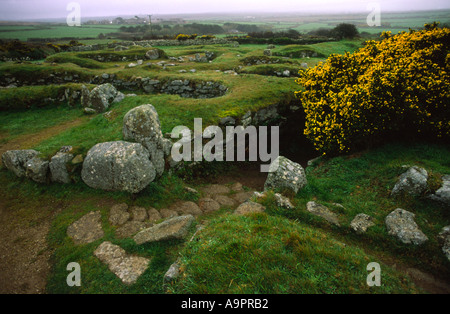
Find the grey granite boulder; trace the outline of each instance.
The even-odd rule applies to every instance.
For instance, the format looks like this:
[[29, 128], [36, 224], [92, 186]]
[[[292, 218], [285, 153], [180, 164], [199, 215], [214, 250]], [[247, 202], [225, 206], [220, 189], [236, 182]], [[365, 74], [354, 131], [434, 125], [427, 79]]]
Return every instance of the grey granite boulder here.
[[46, 183], [49, 171], [49, 162], [40, 158], [36, 157], [33, 158], [27, 161], [26, 168], [26, 176], [36, 182], [41, 183]]
[[70, 176], [68, 171], [67, 166], [74, 158], [73, 154], [59, 152], [51, 158], [49, 165], [51, 176], [52, 183], [54, 182], [66, 184], [71, 182]]
[[147, 104], [135, 108], [131, 110], [125, 115], [123, 123], [123, 135], [124, 139], [142, 144], [150, 153], [150, 158], [156, 170], [158, 177], [164, 172], [165, 165], [164, 152], [166, 144], [164, 140], [158, 115], [155, 108], [151, 105]]
[[123, 191], [133, 193], [137, 193], [141, 191], [146, 187], [155, 179], [156, 173], [155, 168], [149, 158], [149, 152], [140, 144], [121, 141], [115, 142], [108, 142], [95, 145], [88, 153], [83, 163], [82, 176], [83, 181], [89, 186], [95, 189], [99, 189], [111, 191]]
[[83, 107], [92, 109], [99, 113], [106, 111], [116, 98], [118, 94], [118, 92], [114, 86], [109, 83], [105, 83], [96, 87], [90, 92], [84, 85], [82, 91], [82, 95], [81, 100]]
[[426, 170], [422, 168], [414, 166], [410, 168], [404, 173], [400, 176], [391, 193], [392, 196], [395, 196], [407, 194], [415, 196], [419, 195], [425, 192], [428, 186], [427, 184], [428, 174]]
[[387, 229], [389, 234], [395, 236], [402, 242], [406, 244], [411, 244], [418, 245], [422, 244], [428, 240], [427, 236], [420, 230], [414, 219], [415, 215], [408, 211], [398, 208], [392, 212], [386, 217], [385, 222]]
[[39, 155], [39, 152], [32, 150], [10, 150], [3, 153], [2, 158], [3, 165], [9, 170], [13, 172], [16, 176], [21, 177], [27, 176], [26, 175], [27, 162], [35, 157]]
[[145, 57], [150, 60], [155, 60], [160, 58], [161, 57], [158, 49], [151, 49], [146, 52]]
[[283, 192], [287, 191], [295, 194], [307, 184], [307, 181], [304, 169], [301, 165], [290, 160], [280, 155], [278, 158], [274, 160], [270, 166], [268, 176], [264, 186], [264, 190], [279, 190]]

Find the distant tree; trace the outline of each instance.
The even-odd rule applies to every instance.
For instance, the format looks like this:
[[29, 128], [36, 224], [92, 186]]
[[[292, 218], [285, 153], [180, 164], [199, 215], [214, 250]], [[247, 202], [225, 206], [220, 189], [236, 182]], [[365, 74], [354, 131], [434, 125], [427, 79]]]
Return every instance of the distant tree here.
[[351, 39], [357, 36], [359, 33], [355, 25], [346, 23], [342, 23], [338, 25], [333, 29], [334, 36], [341, 39], [347, 38], [345, 39]]
[[98, 39], [104, 39], [107, 37], [102, 33], [101, 32], [98, 36]]

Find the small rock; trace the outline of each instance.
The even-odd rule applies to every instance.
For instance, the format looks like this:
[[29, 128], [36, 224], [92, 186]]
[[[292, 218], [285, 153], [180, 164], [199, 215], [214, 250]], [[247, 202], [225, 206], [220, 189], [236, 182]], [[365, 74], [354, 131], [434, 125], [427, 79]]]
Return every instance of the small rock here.
[[154, 223], [162, 219], [162, 217], [160, 213], [154, 208], [150, 208], [147, 213], [148, 215], [149, 222]]
[[71, 163], [74, 164], [74, 165], [83, 163], [84, 160], [83, 155], [80, 154], [76, 156], [72, 159]]
[[101, 215], [99, 210], [95, 212], [91, 212], [85, 215], [81, 218], [69, 226], [67, 230], [67, 235], [72, 238], [75, 244], [78, 245], [91, 243], [97, 240], [103, 238], [104, 234], [101, 223]]
[[97, 112], [97, 111], [91, 108], [85, 107], [83, 110], [84, 113], [87, 114], [91, 115], [92, 114], [96, 114]]
[[192, 188], [185, 186], [184, 188], [185, 192], [192, 194], [198, 194], [200, 193], [196, 190]]
[[230, 191], [230, 189], [224, 185], [212, 184], [213, 185], [208, 185], [202, 188], [201, 191], [206, 195], [210, 195], [210, 196], [218, 194], [228, 194]]
[[368, 228], [375, 225], [373, 222], [373, 218], [370, 216], [362, 213], [355, 216], [350, 225], [351, 227], [356, 233], [361, 234], [366, 232]]
[[123, 225], [123, 224], [129, 220], [130, 216], [130, 215], [127, 210], [128, 210], [128, 205], [126, 204], [117, 204], [112, 207], [110, 211], [109, 221], [112, 225], [117, 226]]
[[239, 215], [245, 215], [253, 213], [260, 213], [264, 212], [265, 208], [265, 207], [260, 204], [250, 201], [249, 201], [242, 204], [235, 210], [234, 214]]
[[175, 280], [179, 277], [180, 273], [180, 262], [178, 259], [176, 262], [171, 265], [169, 269], [164, 276], [164, 280], [165, 282], [169, 282]]
[[232, 197], [236, 202], [240, 204], [245, 202], [249, 200], [253, 195], [253, 192], [241, 192], [234, 194]]
[[239, 192], [243, 191], [243, 187], [241, 183], [237, 182], [238, 183], [234, 183], [231, 187], [231, 190], [234, 192]]
[[179, 216], [178, 215], [177, 211], [169, 209], [162, 209], [161, 211], [160, 209], [160, 214], [162, 217], [164, 219], [171, 218]]
[[216, 201], [214, 199], [208, 198], [203, 198], [199, 200], [199, 206], [202, 211], [206, 213], [214, 212], [220, 209], [220, 204]]
[[116, 232], [116, 236], [121, 239], [126, 238], [130, 238], [135, 235], [135, 234], [148, 227], [148, 225], [143, 222], [139, 221], [127, 221], [127, 222], [118, 228], [117, 228]]
[[224, 195], [215, 195], [213, 198], [213, 200], [217, 202], [220, 206], [233, 207], [236, 205], [236, 201], [229, 197]]
[[179, 215], [187, 215], [189, 214], [194, 216], [198, 216], [203, 214], [202, 210], [201, 209], [198, 205], [193, 202], [189, 201], [185, 202], [180, 202], [174, 205], [173, 208]]
[[132, 219], [133, 221], [137, 221], [142, 222], [146, 220], [148, 218], [147, 211], [145, 208], [134, 206], [136, 207], [132, 207], [130, 211], [131, 211]]
[[315, 215], [323, 218], [327, 221], [337, 226], [340, 226], [339, 222], [338, 217], [335, 213], [332, 212], [326, 207], [313, 201], [307, 203], [307, 211]]

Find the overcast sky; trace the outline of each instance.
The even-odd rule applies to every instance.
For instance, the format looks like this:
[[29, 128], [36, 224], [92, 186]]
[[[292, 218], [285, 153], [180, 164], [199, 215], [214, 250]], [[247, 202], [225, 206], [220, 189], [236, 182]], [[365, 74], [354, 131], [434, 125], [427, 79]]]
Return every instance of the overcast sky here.
[[390, 11], [430, 10], [450, 8], [450, 0], [429, 0], [425, 1], [411, 0], [404, 1], [394, 0], [338, 0], [334, 1], [326, 0], [131, 0], [127, 1], [121, 0], [80, 0], [76, 1], [66, 0], [0, 0], [0, 20], [5, 20], [55, 18], [65, 17], [69, 13], [65, 10], [70, 2], [78, 2], [81, 7], [82, 18], [97, 16], [113, 16], [143, 14], [168, 14], [201, 13], [255, 12], [300, 12], [323, 11], [340, 13], [341, 12], [365, 12], [367, 4], [373, 2], [381, 4], [381, 10]]

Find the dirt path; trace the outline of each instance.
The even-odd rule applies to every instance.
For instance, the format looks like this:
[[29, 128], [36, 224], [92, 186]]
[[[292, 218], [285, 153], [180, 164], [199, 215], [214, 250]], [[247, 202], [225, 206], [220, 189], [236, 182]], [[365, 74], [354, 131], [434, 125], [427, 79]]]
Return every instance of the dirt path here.
[[22, 135], [12, 140], [0, 145], [0, 155], [9, 150], [29, 149], [37, 144], [54, 136], [66, 130], [76, 126], [80, 125], [85, 122], [90, 118], [87, 117], [83, 117], [70, 121], [51, 127], [45, 129], [37, 133], [29, 134]]
[[[20, 294], [45, 293], [47, 277], [50, 270], [49, 259], [51, 255], [47, 243], [47, 237], [53, 217], [58, 208], [55, 204], [44, 204], [39, 208], [31, 208], [8, 195], [3, 195], [0, 200], [0, 293]], [[20, 136], [0, 146], [0, 155], [8, 150], [23, 149], [28, 149], [51, 137], [56, 135], [63, 131], [79, 125], [89, 118], [83, 117], [78, 119], [47, 128], [37, 133]]]
[[3, 199], [0, 203], [0, 236], [1, 240], [0, 245], [0, 293], [18, 294], [45, 293], [46, 280], [50, 269], [49, 259], [51, 254], [47, 244], [47, 236], [53, 215], [53, 211], [49, 208], [45, 207], [38, 209], [34, 208], [30, 209], [14, 200], [8, 199]]

